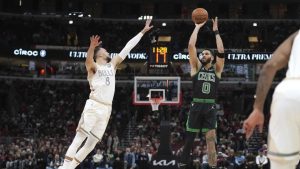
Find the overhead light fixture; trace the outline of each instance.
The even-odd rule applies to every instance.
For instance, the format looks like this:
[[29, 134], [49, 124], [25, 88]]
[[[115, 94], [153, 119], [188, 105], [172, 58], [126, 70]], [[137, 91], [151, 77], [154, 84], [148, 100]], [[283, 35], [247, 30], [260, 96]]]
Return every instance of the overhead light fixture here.
[[73, 24], [73, 20], [69, 20], [69, 24]]
[[165, 27], [167, 25], [164, 21], [164, 23], [162, 23], [162, 26]]
[[259, 25], [255, 22], [253, 22], [253, 27], [257, 27]]
[[143, 20], [152, 19], [153, 17], [154, 16], [147, 15], [143, 15], [139, 17], [138, 16], [138, 20]]
[[248, 39], [249, 42], [252, 43], [257, 43], [258, 41], [258, 37], [256, 36], [249, 36]]
[[91, 17], [91, 14], [87, 14], [83, 12], [69, 12], [68, 15], [70, 17], [74, 17], [72, 18], [76, 17], [80, 18], [87, 17]]
[[170, 42], [171, 40], [171, 36], [158, 36], [158, 42]]

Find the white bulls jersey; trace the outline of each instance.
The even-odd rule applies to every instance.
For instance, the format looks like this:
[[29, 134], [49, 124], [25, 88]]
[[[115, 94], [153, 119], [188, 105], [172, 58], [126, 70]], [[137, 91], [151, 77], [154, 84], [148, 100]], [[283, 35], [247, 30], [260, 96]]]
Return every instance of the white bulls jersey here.
[[116, 72], [113, 65], [110, 63], [106, 63], [108, 64], [100, 65], [96, 64], [96, 73], [88, 79], [90, 86], [91, 91], [90, 95], [90, 99], [106, 104], [112, 104], [113, 96], [114, 98], [115, 86], [115, 74]]
[[286, 74], [286, 77], [289, 78], [299, 78], [300, 76], [300, 35], [299, 30], [298, 32], [295, 38], [294, 37], [293, 45], [292, 47], [290, 56], [288, 66], [288, 70]]

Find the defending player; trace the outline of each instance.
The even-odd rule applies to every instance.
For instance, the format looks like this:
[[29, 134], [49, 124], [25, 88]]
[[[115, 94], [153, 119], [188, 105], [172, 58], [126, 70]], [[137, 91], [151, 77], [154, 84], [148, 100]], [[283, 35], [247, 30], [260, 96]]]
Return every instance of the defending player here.
[[243, 126], [246, 133], [246, 137], [249, 138], [252, 134], [255, 127], [258, 126], [261, 133], [262, 132], [264, 120], [263, 108], [266, 97], [272, 83], [274, 77], [277, 71], [288, 65], [288, 70], [286, 74], [286, 78], [277, 86], [274, 92], [271, 108], [271, 116], [269, 126], [268, 149], [268, 156], [270, 159], [272, 169], [295, 169], [299, 161], [300, 157], [300, 95], [300, 37], [299, 30], [286, 39], [276, 50], [273, 54], [271, 59], [266, 62], [261, 71], [258, 81], [256, 92], [256, 99], [253, 107], [253, 111], [245, 121]]
[[[135, 47], [145, 33], [150, 30], [153, 26], [150, 26], [151, 20], [147, 20], [144, 29], [129, 41], [119, 54], [110, 60], [109, 53], [105, 49], [100, 47], [101, 41], [98, 35], [90, 37], [90, 46], [87, 52], [87, 56], [85, 64], [88, 74], [87, 79], [88, 79], [91, 91], [89, 98], [86, 102], [77, 130], [76, 135], [66, 153], [64, 163], [61, 169], [72, 169], [76, 168], [94, 148], [98, 141], [100, 141], [104, 133], [110, 117], [112, 106], [112, 102], [115, 90], [115, 78], [116, 68], [127, 56], [133, 47]], [[80, 146], [87, 137], [87, 139], [84, 145], [78, 150]]]

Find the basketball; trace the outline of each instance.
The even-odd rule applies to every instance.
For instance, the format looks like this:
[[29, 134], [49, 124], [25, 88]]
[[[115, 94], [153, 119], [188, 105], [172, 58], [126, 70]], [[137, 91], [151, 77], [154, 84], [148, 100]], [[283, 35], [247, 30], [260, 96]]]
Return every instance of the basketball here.
[[208, 12], [203, 8], [197, 8], [193, 10], [192, 15], [192, 19], [194, 23], [199, 24], [204, 22], [208, 20]]

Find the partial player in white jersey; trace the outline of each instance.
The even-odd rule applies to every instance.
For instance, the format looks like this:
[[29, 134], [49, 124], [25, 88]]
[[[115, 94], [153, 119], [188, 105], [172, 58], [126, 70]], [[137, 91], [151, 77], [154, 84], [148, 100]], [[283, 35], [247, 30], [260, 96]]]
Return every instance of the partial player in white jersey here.
[[[110, 117], [112, 106], [112, 102], [115, 90], [115, 78], [116, 68], [127, 56], [133, 47], [135, 47], [145, 33], [150, 30], [153, 26], [150, 26], [151, 20], [147, 20], [145, 26], [142, 31], [130, 40], [118, 55], [114, 57], [110, 60], [109, 53], [104, 48], [100, 47], [101, 41], [98, 35], [90, 37], [90, 45], [87, 54], [86, 62], [85, 63], [88, 74], [87, 78], [90, 86], [91, 92], [83, 111], [76, 131], [76, 135], [66, 153], [64, 163], [59, 169], [75, 169], [94, 148], [98, 141], [100, 141], [105, 131]], [[85, 144], [79, 149], [79, 148], [86, 138]]]
[[263, 108], [266, 97], [271, 85], [276, 72], [282, 68], [288, 66], [288, 70], [286, 74], [286, 78], [277, 86], [274, 92], [271, 108], [271, 116], [269, 126], [268, 149], [268, 156], [270, 159], [272, 169], [295, 169], [300, 159], [300, 86], [300, 33], [297, 31], [285, 40], [276, 50], [273, 54], [272, 58], [265, 63], [259, 77], [256, 92], [256, 99], [253, 107], [253, 111], [248, 118], [244, 122], [244, 129], [246, 133], [246, 137], [249, 138], [252, 134], [255, 127], [258, 126], [261, 133], [262, 132], [264, 120]]

